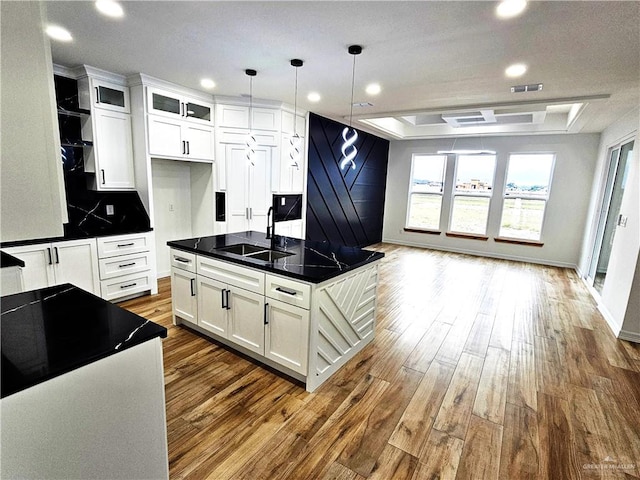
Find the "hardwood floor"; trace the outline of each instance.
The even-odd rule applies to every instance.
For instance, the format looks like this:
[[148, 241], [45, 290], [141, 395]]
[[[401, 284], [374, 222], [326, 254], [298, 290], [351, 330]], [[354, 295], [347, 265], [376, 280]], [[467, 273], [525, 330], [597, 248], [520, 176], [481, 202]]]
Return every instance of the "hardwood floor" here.
[[371, 247], [387, 253], [381, 265], [376, 339], [312, 395], [291, 381], [229, 351], [190, 330], [171, 325], [170, 280], [160, 280], [160, 294], [132, 300], [121, 305], [170, 329], [163, 346], [165, 370], [170, 469], [171, 479], [416, 479], [549, 479], [640, 478], [640, 346], [615, 339], [578, 276], [570, 270], [382, 244]]

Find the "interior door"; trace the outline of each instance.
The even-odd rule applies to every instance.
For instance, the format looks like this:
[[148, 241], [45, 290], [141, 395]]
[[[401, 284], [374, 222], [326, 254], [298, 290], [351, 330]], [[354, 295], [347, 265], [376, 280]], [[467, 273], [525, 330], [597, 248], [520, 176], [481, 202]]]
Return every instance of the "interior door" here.
[[607, 177], [593, 249], [589, 271], [589, 279], [597, 291], [601, 292], [605, 282], [611, 250], [615, 236], [615, 232], [619, 221], [620, 209], [624, 192], [628, 169], [633, 152], [634, 142], [632, 141], [619, 146], [612, 148], [610, 152]]

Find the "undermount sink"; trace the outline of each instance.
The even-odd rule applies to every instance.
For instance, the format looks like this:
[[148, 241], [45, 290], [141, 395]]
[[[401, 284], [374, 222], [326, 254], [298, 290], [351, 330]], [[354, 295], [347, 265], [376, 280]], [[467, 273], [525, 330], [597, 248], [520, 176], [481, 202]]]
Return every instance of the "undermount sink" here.
[[292, 253], [284, 252], [276, 250], [272, 250], [267, 248], [248, 244], [239, 244], [226, 247], [222, 247], [215, 250], [222, 251], [250, 258], [269, 262], [292, 255]]
[[233, 245], [216, 249], [217, 250], [224, 251], [226, 252], [244, 256], [260, 252], [265, 251], [265, 247], [263, 247], [247, 244], [236, 244], [238, 245]]
[[293, 255], [292, 253], [284, 252], [273, 250], [263, 250], [263, 251], [246, 255], [244, 256], [251, 258], [271, 262], [275, 260]]

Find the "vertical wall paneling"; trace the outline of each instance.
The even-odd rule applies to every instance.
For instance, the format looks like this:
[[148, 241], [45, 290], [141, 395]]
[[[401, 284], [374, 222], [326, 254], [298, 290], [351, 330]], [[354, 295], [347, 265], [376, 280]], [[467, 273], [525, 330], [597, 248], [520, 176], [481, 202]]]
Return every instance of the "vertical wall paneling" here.
[[358, 152], [355, 160], [356, 168], [340, 169], [343, 124], [309, 113], [309, 161], [307, 187], [307, 223], [306, 238], [352, 246], [365, 246], [381, 241], [383, 221], [389, 142], [373, 135], [359, 131], [356, 145]]

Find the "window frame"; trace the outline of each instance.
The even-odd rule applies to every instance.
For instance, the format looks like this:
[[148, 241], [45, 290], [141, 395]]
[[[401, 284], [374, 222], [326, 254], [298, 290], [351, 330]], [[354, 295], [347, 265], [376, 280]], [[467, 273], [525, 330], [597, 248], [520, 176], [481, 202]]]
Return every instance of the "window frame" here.
[[[404, 230], [407, 231], [431, 233], [439, 233], [441, 229], [442, 219], [442, 209], [444, 202], [445, 189], [446, 173], [447, 169], [448, 155], [444, 154], [430, 153], [413, 153], [411, 159], [411, 167], [410, 171], [408, 192], [406, 205], [407, 205]], [[415, 164], [415, 160], [419, 157], [437, 157], [441, 158], [443, 162], [442, 169], [442, 185], [439, 192], [413, 192]], [[412, 196], [416, 194], [421, 195], [436, 195], [440, 197], [440, 209], [438, 221], [438, 225], [434, 228], [429, 228], [421, 227], [410, 224], [411, 212]]]
[[[497, 153], [489, 154], [484, 153], [480, 154], [455, 154], [454, 182], [451, 192], [451, 198], [447, 230], [448, 235], [454, 237], [467, 237], [479, 239], [488, 239], [488, 229], [491, 212], [492, 200], [494, 196], [493, 193], [495, 190], [495, 183], [498, 167], [498, 158]], [[457, 185], [458, 171], [460, 164], [460, 157], [472, 157], [470, 156], [489, 157], [493, 157], [493, 173], [491, 179], [491, 189], [489, 192], [467, 193], [457, 193]], [[465, 197], [488, 198], [489, 202], [487, 209], [487, 214], [483, 233], [469, 232], [460, 231], [452, 229], [452, 222], [456, 196]]]
[[[547, 218], [547, 204], [551, 194], [557, 158], [557, 152], [541, 151], [535, 152], [509, 152], [505, 168], [503, 192], [498, 227], [498, 236], [495, 238], [504, 241], [508, 241], [537, 244], [543, 245], [543, 235]], [[509, 195], [507, 185], [509, 182], [509, 169], [511, 160], [513, 156], [533, 156], [536, 155], [552, 156], [551, 164], [549, 172], [549, 179], [546, 194], [544, 198], [540, 196], [523, 194], [515, 195]], [[502, 226], [506, 200], [511, 199], [519, 199], [526, 200], [537, 200], [544, 201], [544, 205], [540, 227], [540, 233], [538, 239], [533, 239], [520, 237], [506, 236], [502, 235]]]

